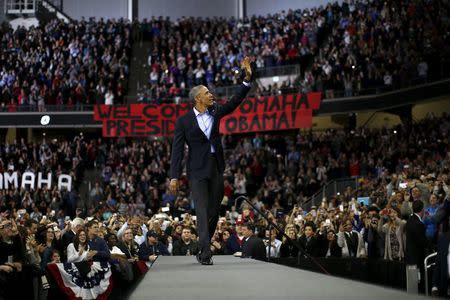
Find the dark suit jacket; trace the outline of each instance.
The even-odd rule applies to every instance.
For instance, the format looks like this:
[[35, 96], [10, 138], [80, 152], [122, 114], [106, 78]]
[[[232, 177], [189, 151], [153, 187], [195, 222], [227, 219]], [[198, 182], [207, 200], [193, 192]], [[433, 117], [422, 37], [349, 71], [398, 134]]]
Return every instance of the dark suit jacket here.
[[406, 236], [405, 262], [408, 265], [416, 265], [422, 269], [424, 263], [427, 241], [425, 231], [426, 230], [425, 226], [414, 213], [408, 220], [405, 226]]
[[250, 88], [242, 84], [236, 95], [232, 96], [228, 102], [222, 105], [214, 104], [209, 111], [213, 118], [213, 124], [209, 140], [205, 135], [199, 126], [193, 108], [186, 114], [178, 118], [176, 124], [174, 138], [172, 147], [171, 164], [169, 175], [171, 179], [176, 179], [180, 178], [182, 170], [182, 163], [185, 143], [188, 145], [189, 151], [187, 163], [187, 173], [189, 178], [202, 179], [209, 177], [209, 171], [211, 144], [215, 148], [219, 172], [222, 173], [225, 167], [223, 150], [219, 133], [220, 119], [234, 111], [244, 99]]
[[337, 243], [337, 239], [333, 240], [330, 245], [330, 243], [327, 239], [326, 235], [325, 234], [321, 234], [317, 236], [317, 241], [318, 249], [316, 255], [319, 257], [326, 257], [329, 249], [330, 251], [330, 256], [333, 257], [342, 257], [342, 249]]
[[72, 243], [75, 236], [75, 234], [72, 230], [68, 230], [62, 235], [61, 239], [62, 243], [62, 247], [64, 251], [64, 254], [67, 250], [67, 248], [70, 243]]
[[438, 244], [436, 263], [433, 273], [433, 282], [432, 286], [436, 286], [438, 289], [440, 295], [445, 296], [447, 292], [449, 275], [448, 277], [448, 263], [447, 256], [449, 251], [448, 250], [450, 242], [450, 230], [440, 237]]
[[256, 236], [252, 236], [246, 241], [245, 241], [242, 247], [242, 257], [246, 257], [253, 258], [259, 260], [266, 260], [266, 247], [264, 243], [261, 239]]
[[313, 236], [310, 239], [308, 243], [305, 235], [302, 235], [298, 240], [299, 244], [301, 245], [302, 249], [301, 253], [304, 254], [304, 252], [312, 256], [317, 256], [319, 251], [319, 247], [318, 243], [317, 238]]

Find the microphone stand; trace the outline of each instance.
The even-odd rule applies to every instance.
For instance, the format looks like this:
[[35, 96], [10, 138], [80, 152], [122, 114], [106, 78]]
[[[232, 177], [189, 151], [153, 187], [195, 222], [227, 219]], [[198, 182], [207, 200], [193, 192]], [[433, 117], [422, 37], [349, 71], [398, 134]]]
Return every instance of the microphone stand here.
[[[319, 263], [311, 256], [310, 256], [300, 244], [297, 240], [294, 240], [289, 237], [279, 225], [275, 224], [268, 216], [259, 209], [245, 196], [242, 195], [236, 198], [236, 200], [242, 198], [248, 204], [260, 215], [265, 219], [267, 220], [269, 224], [279, 232], [283, 234], [284, 237], [296, 247], [299, 251], [299, 258], [301, 253], [305, 255], [308, 258], [325, 273], [325, 274], [330, 275], [328, 271]], [[269, 252], [268, 259], [269, 262], [270, 260], [270, 252]], [[271, 237], [270, 236], [269, 239], [269, 243], [271, 239]], [[270, 243], [269, 245], [269, 251], [270, 251]], [[269, 236], [270, 234], [270, 229], [269, 231]], [[298, 263], [301, 260], [299, 259]]]

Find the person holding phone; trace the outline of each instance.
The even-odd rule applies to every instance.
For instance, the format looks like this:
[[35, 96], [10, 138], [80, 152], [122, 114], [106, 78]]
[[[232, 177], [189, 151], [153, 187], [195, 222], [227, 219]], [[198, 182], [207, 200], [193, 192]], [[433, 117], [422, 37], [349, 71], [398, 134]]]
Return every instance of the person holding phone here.
[[224, 153], [219, 132], [220, 120], [235, 110], [245, 98], [251, 87], [250, 83], [254, 74], [250, 57], [245, 57], [240, 65], [244, 75], [244, 79], [236, 94], [231, 97], [229, 101], [222, 105], [215, 102], [215, 98], [206, 86], [200, 85], [193, 87], [189, 93], [189, 97], [194, 106], [192, 110], [177, 119], [172, 147], [169, 190], [173, 193], [177, 193], [179, 186], [179, 179], [182, 174], [182, 164], [185, 146], [187, 144], [189, 151], [187, 162], [187, 173], [196, 211], [200, 249], [200, 253], [197, 258], [202, 265], [212, 265], [212, 253], [210, 249], [210, 243], [215, 231], [219, 215], [220, 205], [224, 195], [224, 184], [223, 173], [225, 168]]

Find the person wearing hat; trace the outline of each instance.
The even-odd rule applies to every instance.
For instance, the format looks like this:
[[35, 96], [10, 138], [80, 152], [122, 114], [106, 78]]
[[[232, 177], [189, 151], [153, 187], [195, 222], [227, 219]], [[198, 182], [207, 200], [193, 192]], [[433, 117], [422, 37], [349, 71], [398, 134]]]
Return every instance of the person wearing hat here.
[[151, 230], [146, 233], [146, 241], [139, 246], [138, 256], [140, 260], [151, 262], [151, 263], [155, 261], [159, 255], [168, 256], [170, 254], [166, 246], [162, 242], [158, 241], [158, 235], [155, 231]]
[[220, 205], [224, 195], [224, 183], [223, 174], [225, 167], [224, 154], [219, 131], [221, 119], [235, 110], [245, 98], [251, 87], [250, 82], [256, 73], [251, 71], [255, 65], [248, 56], [242, 60], [241, 68], [245, 76], [243, 82], [237, 92], [227, 103], [220, 105], [216, 103], [214, 97], [206, 86], [200, 85], [193, 87], [189, 93], [189, 97], [194, 106], [189, 112], [177, 119], [172, 147], [169, 190], [176, 194], [180, 186], [178, 181], [182, 174], [182, 163], [184, 154], [185, 144], [188, 144], [189, 152], [187, 162], [187, 173], [196, 211], [200, 251], [200, 263], [204, 265], [212, 265], [212, 253], [210, 247], [210, 243], [215, 231], [219, 217]]

